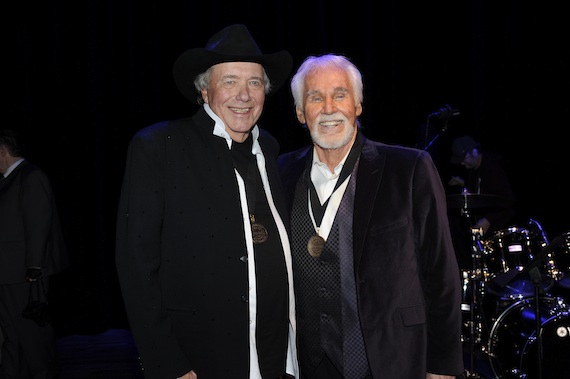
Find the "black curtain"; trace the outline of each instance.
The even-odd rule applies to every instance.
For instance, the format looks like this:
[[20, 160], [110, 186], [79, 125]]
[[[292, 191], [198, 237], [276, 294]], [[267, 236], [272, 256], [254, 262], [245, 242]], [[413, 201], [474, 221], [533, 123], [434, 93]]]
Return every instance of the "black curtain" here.
[[[197, 108], [182, 97], [173, 84], [171, 70], [175, 58], [187, 48], [202, 47], [213, 33], [231, 23], [245, 23], [265, 53], [287, 48], [293, 55], [296, 68], [307, 55], [331, 52], [347, 55], [363, 71], [365, 86], [364, 112], [361, 119], [366, 135], [385, 142], [423, 148], [431, 141], [429, 148], [446, 182], [451, 138], [468, 133], [481, 140], [483, 147], [503, 153], [518, 197], [519, 223], [531, 217], [540, 221], [551, 238], [570, 229], [565, 185], [568, 171], [567, 143], [562, 137], [567, 122], [569, 77], [568, 39], [569, 29], [561, 5], [541, 5], [535, 2], [457, 1], [422, 2], [396, 1], [280, 1], [246, 0], [239, 2], [180, 0], [85, 0], [37, 2], [25, 0], [4, 4], [3, 62], [4, 126], [23, 130], [29, 146], [28, 158], [43, 167], [49, 174], [55, 188], [72, 261], [70, 269], [54, 278], [51, 295], [57, 313], [55, 321], [59, 334], [98, 333], [112, 327], [127, 327], [114, 265], [115, 216], [128, 141], [137, 130], [153, 122], [191, 115]], [[307, 135], [296, 120], [288, 87], [269, 99], [260, 124], [278, 138], [284, 152], [307, 144]], [[446, 123], [427, 116], [447, 103], [461, 112]]]

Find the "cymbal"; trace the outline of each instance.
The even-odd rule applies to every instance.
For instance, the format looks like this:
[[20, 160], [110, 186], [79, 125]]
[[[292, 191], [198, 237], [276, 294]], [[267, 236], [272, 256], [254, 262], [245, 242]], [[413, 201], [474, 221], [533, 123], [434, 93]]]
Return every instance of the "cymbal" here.
[[464, 193], [460, 194], [451, 194], [447, 196], [447, 203], [449, 208], [468, 208], [466, 209], [498, 206], [502, 206], [502, 197], [496, 195], [486, 194]]

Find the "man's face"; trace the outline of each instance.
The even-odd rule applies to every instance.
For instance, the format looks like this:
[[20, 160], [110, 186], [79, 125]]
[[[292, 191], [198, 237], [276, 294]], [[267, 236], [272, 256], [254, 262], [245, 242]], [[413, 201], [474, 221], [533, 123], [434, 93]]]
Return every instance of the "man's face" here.
[[302, 123], [306, 124], [316, 145], [324, 149], [338, 149], [346, 145], [354, 138], [357, 128], [357, 118], [362, 112], [362, 104], [356, 104], [354, 93], [347, 73], [337, 68], [321, 68], [307, 75], [304, 84], [304, 110], [296, 109], [298, 120]]
[[478, 166], [479, 162], [479, 152], [477, 148], [473, 148], [466, 153], [464, 158], [460, 165], [462, 165], [468, 169], [476, 168]]
[[249, 62], [229, 62], [213, 65], [208, 90], [202, 90], [202, 97], [216, 115], [224, 122], [226, 130], [232, 139], [238, 142], [243, 142], [247, 137], [250, 131], [262, 114], [265, 98], [265, 91], [264, 72], [261, 64]]

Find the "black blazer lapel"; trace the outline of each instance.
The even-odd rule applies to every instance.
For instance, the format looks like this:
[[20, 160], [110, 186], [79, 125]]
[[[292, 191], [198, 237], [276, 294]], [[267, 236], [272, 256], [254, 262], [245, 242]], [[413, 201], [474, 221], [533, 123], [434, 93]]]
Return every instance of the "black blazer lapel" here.
[[364, 235], [368, 229], [374, 204], [378, 195], [386, 157], [381, 151], [380, 145], [377, 144], [365, 138], [358, 165], [354, 209], [353, 228], [355, 264], [358, 264], [362, 252], [364, 240]]

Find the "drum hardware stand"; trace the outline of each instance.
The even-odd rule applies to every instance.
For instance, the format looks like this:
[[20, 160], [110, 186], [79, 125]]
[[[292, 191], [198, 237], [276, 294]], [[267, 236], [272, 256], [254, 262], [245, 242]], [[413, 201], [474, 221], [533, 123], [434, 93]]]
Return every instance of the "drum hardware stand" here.
[[470, 203], [474, 199], [467, 188], [463, 188], [460, 196], [461, 202], [461, 215], [470, 223], [472, 260], [473, 264], [473, 271], [470, 278], [472, 282], [472, 289], [473, 293], [470, 308], [470, 319], [469, 323], [470, 333], [470, 365], [469, 370], [465, 370], [463, 374], [457, 378], [466, 379], [483, 379], [483, 376], [475, 372], [475, 325], [484, 321], [484, 317], [483, 310], [480, 303], [480, 297], [484, 297], [484, 291], [480, 292], [479, 283], [483, 290], [483, 285], [482, 278], [484, 274], [484, 268], [482, 259], [483, 251], [481, 243], [481, 238], [483, 234], [483, 229], [474, 227], [474, 221], [470, 211], [471, 206], [477, 206]]
[[533, 227], [537, 230], [540, 235], [541, 240], [540, 242], [541, 248], [545, 248], [549, 243], [548, 237], [543, 228], [539, 222], [531, 218], [530, 217], [528, 224], [528, 225]]
[[536, 323], [535, 328], [536, 332], [535, 337], [535, 341], [537, 348], [537, 371], [538, 375], [537, 379], [542, 379], [542, 360], [543, 354], [541, 336], [542, 322], [540, 312], [540, 306], [539, 301], [540, 293], [542, 289], [541, 285], [542, 277], [537, 265], [536, 265], [529, 271], [529, 275], [534, 285], [535, 289], [535, 319]]
[[559, 236], [546, 246], [542, 250], [535, 259], [522, 270], [522, 272], [527, 271], [535, 288], [535, 318], [536, 324], [535, 328], [536, 332], [535, 337], [535, 341], [537, 348], [537, 367], [538, 379], [542, 379], [542, 361], [543, 355], [541, 330], [542, 328], [542, 322], [540, 312], [540, 308], [539, 299], [542, 289], [541, 285], [542, 281], [542, 277], [538, 265], [547, 257], [550, 252], [562, 242], [562, 238]]
[[[469, 378], [482, 379], [481, 375], [475, 372], [475, 328], [476, 322], [481, 319], [479, 301], [479, 288], [477, 282], [483, 271], [482, 270], [481, 260], [482, 256], [482, 247], [480, 241], [482, 230], [481, 228], [471, 228], [472, 242], [473, 273], [471, 276], [473, 286], [472, 289], [473, 292], [470, 310], [470, 319], [469, 324], [470, 328], [470, 371], [465, 369], [465, 373], [459, 377], [462, 378]], [[465, 209], [465, 213], [466, 217], [470, 217], [466, 206]]]
[[[532, 227], [531, 232], [534, 229], [535, 236], [534, 237], [539, 239], [540, 249], [546, 248], [550, 243], [548, 237], [540, 223], [532, 218], [530, 218], [528, 223], [529, 227]], [[543, 259], [549, 258], [545, 263], [547, 273], [555, 280], [560, 280], [560, 273], [556, 267], [556, 263], [550, 255], [549, 255]]]

